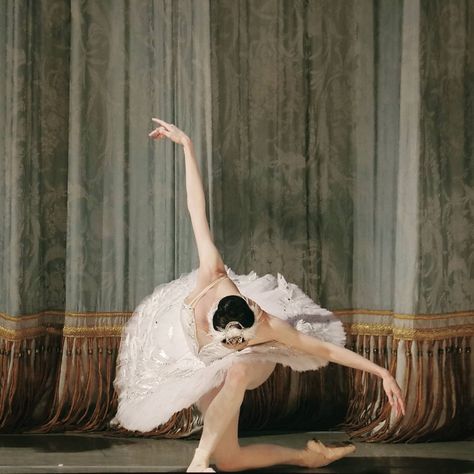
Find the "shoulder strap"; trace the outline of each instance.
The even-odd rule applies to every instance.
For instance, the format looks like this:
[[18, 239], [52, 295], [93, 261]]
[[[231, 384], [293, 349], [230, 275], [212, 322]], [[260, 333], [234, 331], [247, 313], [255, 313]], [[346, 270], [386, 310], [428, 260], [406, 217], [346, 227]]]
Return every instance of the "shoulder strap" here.
[[220, 281], [225, 278], [227, 278], [227, 275], [222, 275], [222, 276], [218, 278], [205, 287], [197, 296], [193, 298], [193, 300], [188, 304], [192, 307], [194, 307], [194, 306], [204, 294], [216, 284]]

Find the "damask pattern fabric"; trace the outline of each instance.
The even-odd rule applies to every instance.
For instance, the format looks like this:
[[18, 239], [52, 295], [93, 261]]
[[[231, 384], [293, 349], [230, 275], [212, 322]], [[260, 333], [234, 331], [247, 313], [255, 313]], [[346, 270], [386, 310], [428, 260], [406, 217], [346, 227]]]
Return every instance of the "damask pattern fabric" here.
[[[214, 236], [226, 262], [237, 272], [283, 273], [314, 299], [343, 319], [348, 335], [347, 346], [390, 368], [407, 391], [408, 412], [406, 425], [392, 425], [378, 382], [341, 370], [334, 382], [344, 395], [356, 390], [362, 396], [347, 403], [346, 421], [353, 434], [371, 439], [409, 441], [465, 431], [461, 421], [473, 406], [472, 346], [474, 307], [473, 237], [474, 233], [473, 78], [474, 13], [472, 3], [461, 0], [332, 1], [130, 0], [33, 1], [3, 0], [0, 21], [0, 121], [5, 133], [0, 136], [0, 349], [3, 366], [0, 428], [9, 430], [37, 424], [45, 431], [74, 426], [90, 429], [105, 426], [116, 402], [112, 384], [121, 331], [138, 303], [158, 285], [170, 281], [197, 266], [197, 254], [187, 211], [182, 151], [169, 143], [151, 143], [147, 136], [152, 115], [162, 117], [186, 130], [194, 141], [208, 199], [208, 214]], [[281, 412], [306, 409], [298, 404], [310, 387], [323, 386], [321, 376], [277, 373], [286, 377], [294, 395]], [[175, 417], [160, 433], [181, 437], [200, 423], [187, 411]], [[279, 384], [275, 377], [260, 392], [268, 397]], [[430, 413], [443, 412], [437, 420]]]

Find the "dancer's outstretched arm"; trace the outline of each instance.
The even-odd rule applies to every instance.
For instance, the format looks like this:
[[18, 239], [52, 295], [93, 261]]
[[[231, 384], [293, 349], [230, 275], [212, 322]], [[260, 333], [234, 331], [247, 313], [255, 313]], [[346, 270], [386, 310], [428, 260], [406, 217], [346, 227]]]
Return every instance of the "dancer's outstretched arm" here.
[[275, 340], [302, 351], [345, 366], [369, 372], [383, 378], [383, 387], [394, 410], [396, 415], [399, 413], [405, 414], [405, 406], [402, 393], [400, 388], [395, 380], [388, 370], [376, 364], [354, 352], [339, 346], [305, 334], [295, 329], [292, 325], [281, 319], [270, 315], [266, 329], [268, 337]]
[[184, 132], [174, 125], [157, 118], [151, 119], [160, 125], [148, 135], [156, 139], [166, 137], [178, 144], [183, 146], [185, 159], [186, 177], [187, 205], [190, 215], [193, 229], [198, 250], [200, 265], [199, 272], [205, 279], [213, 279], [216, 273], [226, 273], [225, 267], [221, 256], [213, 241], [206, 214], [206, 210], [205, 195], [197, 162], [195, 157], [194, 148], [191, 140]]

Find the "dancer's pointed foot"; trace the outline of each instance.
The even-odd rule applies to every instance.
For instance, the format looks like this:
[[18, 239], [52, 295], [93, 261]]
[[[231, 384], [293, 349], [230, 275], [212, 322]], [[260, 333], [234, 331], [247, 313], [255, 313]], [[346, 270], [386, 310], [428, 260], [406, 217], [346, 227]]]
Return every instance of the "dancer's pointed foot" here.
[[351, 444], [341, 447], [329, 447], [324, 445], [321, 441], [314, 439], [308, 441], [306, 447], [303, 452], [303, 462], [305, 467], [320, 467], [325, 466], [355, 451], [355, 445]]
[[185, 472], [217, 472], [209, 466], [209, 453], [205, 450], [201, 448], [195, 448], [195, 454], [191, 463]]

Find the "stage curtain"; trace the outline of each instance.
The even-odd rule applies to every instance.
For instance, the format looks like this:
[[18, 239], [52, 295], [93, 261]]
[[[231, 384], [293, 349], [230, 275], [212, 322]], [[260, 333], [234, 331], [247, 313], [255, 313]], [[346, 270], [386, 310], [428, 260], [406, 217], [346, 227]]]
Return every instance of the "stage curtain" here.
[[11, 431], [32, 423], [43, 421], [48, 417], [61, 364], [62, 329], [64, 321], [66, 267], [67, 215], [69, 48], [68, 42], [70, 20], [69, 1], [41, 2], [1, 1], [0, 28], [0, 169], [0, 426], [3, 431]]
[[210, 191], [212, 164], [211, 144], [209, 27], [207, 2], [58, 1], [48, 0], [40, 2], [10, 1], [0, 30], [2, 36], [1, 99], [1, 121], [6, 133], [2, 135], [1, 202], [1, 325], [2, 347], [1, 425], [4, 430], [22, 429], [36, 422], [43, 431], [104, 428], [117, 402], [112, 385], [121, 330], [136, 305], [158, 285], [198, 266], [197, 254], [186, 204], [183, 152], [169, 143], [154, 144], [147, 136], [153, 125], [149, 118], [156, 115], [176, 122], [192, 136], [208, 195]]
[[[248, 403], [247, 423], [257, 427], [281, 423], [278, 402], [265, 409], [263, 400], [273, 397], [279, 402], [279, 387], [300, 389], [293, 415], [298, 423], [319, 427], [319, 417], [331, 410], [335, 422], [340, 400], [315, 398], [313, 393], [339, 393], [336, 388], [344, 386], [348, 401], [343, 427], [356, 438], [371, 441], [410, 441], [459, 437], [473, 430], [468, 422], [473, 400], [472, 356], [474, 275], [473, 270], [473, 78], [474, 12], [469, 1], [374, 1], [228, 2], [223, 0], [210, 3], [213, 38], [213, 155], [222, 186], [214, 188], [222, 205], [217, 228], [225, 259], [239, 270], [251, 267], [261, 273], [283, 271], [287, 277], [301, 285], [319, 303], [333, 310], [346, 323], [349, 348], [390, 369], [405, 392], [408, 413], [399, 421], [393, 419], [379, 378], [357, 371], [336, 369], [329, 385], [324, 373], [285, 374], [291, 381], [282, 385], [280, 378], [270, 379]], [[255, 399], [263, 401], [258, 405], [268, 416], [254, 414]]]
[[[0, 83], [0, 120], [6, 132], [0, 139], [5, 158], [1, 163], [0, 302], [1, 369], [0, 426], [5, 431], [104, 430], [117, 405], [112, 383], [121, 330], [136, 305], [158, 285], [196, 267], [197, 255], [185, 204], [184, 164], [173, 145], [148, 141], [149, 117], [159, 115], [188, 131], [195, 143], [207, 194], [211, 226], [226, 263], [237, 272], [282, 273], [343, 320], [348, 334], [347, 346], [391, 370], [406, 393], [408, 412], [400, 422], [393, 419], [377, 377], [332, 365], [318, 372], [298, 374], [280, 366], [264, 385], [246, 394], [241, 419], [242, 429], [284, 428], [314, 429], [341, 426], [358, 439], [370, 441], [411, 441], [460, 437], [473, 430], [466, 422], [473, 406], [472, 341], [474, 330], [473, 225], [473, 9], [468, 1], [438, 1], [293, 1], [195, 0], [131, 2], [127, 0], [22, 2], [9, 0], [0, 24], [1, 51]], [[192, 407], [175, 415], [169, 422], [148, 435], [179, 437], [198, 431], [203, 421]]]

